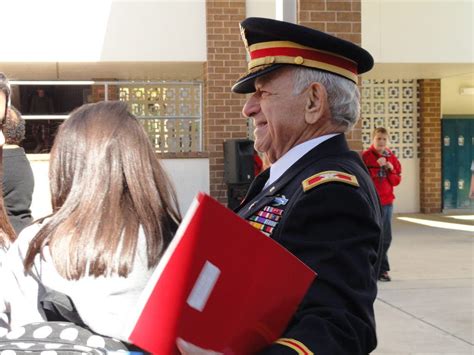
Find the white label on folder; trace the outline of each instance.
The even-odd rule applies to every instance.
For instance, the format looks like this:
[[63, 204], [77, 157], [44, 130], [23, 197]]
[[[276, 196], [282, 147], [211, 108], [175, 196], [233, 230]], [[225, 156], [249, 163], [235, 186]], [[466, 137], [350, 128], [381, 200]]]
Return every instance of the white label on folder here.
[[206, 261], [199, 275], [187, 300], [188, 305], [193, 308], [199, 311], [203, 310], [214, 287], [217, 281], [220, 274], [220, 270], [214, 265], [210, 262]]

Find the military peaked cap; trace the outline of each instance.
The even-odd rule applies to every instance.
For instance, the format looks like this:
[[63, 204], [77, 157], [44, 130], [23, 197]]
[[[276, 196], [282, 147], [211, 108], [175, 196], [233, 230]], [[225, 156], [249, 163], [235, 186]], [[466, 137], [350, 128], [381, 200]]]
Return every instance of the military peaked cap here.
[[357, 75], [369, 71], [373, 66], [373, 59], [369, 52], [351, 42], [335, 37], [323, 32], [291, 23], [265, 18], [250, 17], [240, 23], [242, 39], [249, 55], [248, 72], [233, 85], [232, 91], [236, 93], [249, 93], [255, 91], [254, 82], [256, 78], [286, 65], [302, 66], [332, 73], [357, 83]]

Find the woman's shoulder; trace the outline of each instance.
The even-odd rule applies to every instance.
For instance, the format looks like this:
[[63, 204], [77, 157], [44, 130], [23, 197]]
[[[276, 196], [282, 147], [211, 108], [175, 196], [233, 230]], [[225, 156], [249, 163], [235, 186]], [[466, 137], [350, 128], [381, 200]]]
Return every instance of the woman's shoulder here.
[[43, 227], [44, 223], [36, 222], [23, 229], [20, 233], [17, 238], [10, 246], [8, 250], [8, 255], [13, 253], [18, 254], [23, 258], [25, 256], [29, 246], [32, 240], [40, 230]]

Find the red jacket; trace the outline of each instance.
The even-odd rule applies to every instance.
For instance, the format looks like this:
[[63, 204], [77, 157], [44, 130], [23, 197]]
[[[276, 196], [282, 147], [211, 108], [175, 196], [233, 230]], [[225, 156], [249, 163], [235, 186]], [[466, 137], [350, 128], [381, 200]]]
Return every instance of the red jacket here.
[[[373, 145], [370, 148], [363, 152], [362, 157], [373, 181], [381, 201], [382, 206], [392, 204], [395, 197], [393, 191], [394, 186], [398, 186], [401, 181], [401, 165], [396, 156], [387, 148], [382, 154], [378, 154]], [[380, 157], [385, 157], [387, 161], [391, 163], [394, 167], [392, 171], [380, 166], [377, 162]]]

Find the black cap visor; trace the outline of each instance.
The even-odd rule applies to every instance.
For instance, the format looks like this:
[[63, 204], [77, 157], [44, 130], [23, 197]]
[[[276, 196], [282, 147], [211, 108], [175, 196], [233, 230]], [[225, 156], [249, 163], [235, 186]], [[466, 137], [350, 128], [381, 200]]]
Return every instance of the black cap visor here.
[[259, 77], [274, 71], [275, 70], [281, 68], [285, 66], [284, 64], [276, 64], [261, 69], [257, 71], [248, 74], [242, 77], [233, 85], [231, 90], [235, 93], [242, 94], [252, 93], [256, 91], [255, 86], [255, 80]]

